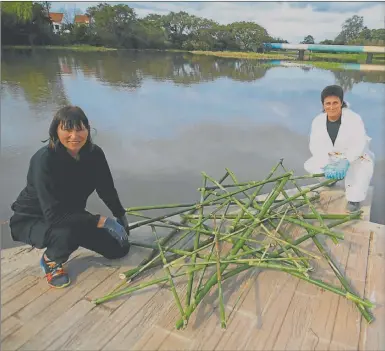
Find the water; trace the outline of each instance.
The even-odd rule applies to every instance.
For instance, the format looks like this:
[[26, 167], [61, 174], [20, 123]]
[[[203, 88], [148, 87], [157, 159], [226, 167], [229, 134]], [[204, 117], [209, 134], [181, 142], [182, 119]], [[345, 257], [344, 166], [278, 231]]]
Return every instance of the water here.
[[[311, 121], [321, 111], [320, 92], [328, 84], [339, 84], [343, 86], [352, 109], [361, 115], [372, 139], [372, 148], [377, 157], [374, 181], [375, 191], [371, 221], [384, 224], [383, 214], [385, 194], [383, 182], [385, 172], [384, 151], [385, 74], [380, 72], [335, 71], [294, 67], [265, 67], [260, 62], [249, 60], [225, 59], [179, 53], [141, 52], [76, 53], [44, 51], [8, 52], [2, 52], [1, 128], [1, 146], [0, 221], [6, 221], [11, 214], [10, 205], [24, 186], [29, 159], [47, 137], [48, 127], [54, 113], [65, 104], [81, 105], [92, 124], [94, 141], [103, 148], [107, 156], [120, 197], [125, 207], [173, 202], [190, 202], [199, 200], [197, 189], [201, 184], [201, 170], [218, 179], [223, 175], [225, 167], [231, 168], [240, 180], [262, 179], [280, 158], [284, 158], [284, 164], [298, 174], [304, 174], [303, 163], [310, 155], [308, 148], [308, 137]], [[96, 196], [92, 195], [88, 205], [90, 212], [111, 214]], [[3, 234], [2, 247], [12, 246], [8, 234]]]

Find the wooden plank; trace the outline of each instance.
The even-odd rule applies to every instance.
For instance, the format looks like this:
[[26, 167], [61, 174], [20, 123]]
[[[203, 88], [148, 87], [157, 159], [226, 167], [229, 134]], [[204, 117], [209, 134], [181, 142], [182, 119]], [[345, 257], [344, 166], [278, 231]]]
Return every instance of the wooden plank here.
[[2, 340], [6, 338], [7, 336], [11, 334], [22, 326], [22, 322], [17, 318], [13, 316], [12, 316], [2, 321], [1, 326], [1, 338]]
[[373, 257], [369, 260], [368, 276], [369, 274], [366, 295], [366, 297], [376, 304], [376, 307], [371, 310], [375, 318], [374, 322], [369, 325], [364, 318], [362, 318], [361, 325], [361, 333], [359, 343], [359, 350], [385, 350], [385, 336], [384, 332], [385, 328], [385, 258]]
[[[119, 284], [125, 282], [119, 278], [119, 274], [127, 271], [138, 266], [143, 259], [145, 257], [149, 254], [150, 250], [137, 247], [132, 247], [130, 250], [130, 254], [123, 259], [120, 263], [124, 264], [117, 267], [116, 271], [101, 284], [97, 286], [87, 294], [87, 299], [92, 300], [102, 297], [109, 293], [119, 285]], [[111, 300], [104, 303], [103, 306], [113, 310], [117, 308], [127, 300], [127, 295], [122, 297]], [[135, 283], [139, 280], [133, 282], [133, 284], [137, 284]], [[148, 273], [149, 275], [154, 274], [152, 273]], [[126, 286], [125, 284], [122, 288]]]
[[26, 291], [31, 287], [38, 283], [40, 279], [39, 277], [33, 276], [20, 276], [20, 280], [19, 278], [14, 284], [3, 291], [1, 295], [1, 302], [2, 306], [6, 304], [19, 295], [23, 294]]
[[[124, 326], [138, 313], [139, 313], [148, 302], [159, 290], [159, 286], [155, 286], [139, 291], [135, 292], [127, 296], [122, 296], [123, 304], [113, 312], [111, 312], [108, 316], [104, 315], [103, 319], [94, 323], [87, 329], [83, 329], [71, 328], [71, 339], [59, 346], [59, 341], [55, 346], [62, 348], [64, 346], [70, 350], [100, 350], [113, 338], [117, 335]], [[105, 310], [105, 309], [103, 304], [96, 307], [92, 312], [97, 313], [96, 311]], [[155, 279], [155, 276], [151, 276], [147, 279]], [[158, 276], [162, 274], [159, 272]]]
[[[76, 286], [78, 281], [82, 282], [95, 272], [95, 268], [89, 268], [89, 263], [84, 260], [80, 260], [69, 264], [67, 268], [70, 274], [71, 280], [76, 276], [76, 280], [72, 282], [72, 284], [64, 289], [56, 289], [52, 288], [34, 300], [33, 302], [26, 305], [20, 310], [16, 314], [18, 318], [24, 322], [30, 321], [32, 319], [37, 315], [60, 299], [62, 297], [71, 292]], [[44, 282], [44, 278], [40, 279]]]
[[2, 306], [1, 311], [1, 320], [5, 319], [17, 312], [43, 294], [49, 290], [51, 290], [45, 280], [40, 279], [37, 283], [23, 293], [17, 296], [7, 303]]
[[367, 276], [367, 283], [364, 296], [377, 305], [372, 310], [375, 320], [369, 326], [365, 319], [361, 319], [361, 330], [359, 344], [359, 350], [385, 350], [385, 338], [384, 334], [385, 324], [385, 243], [385, 226], [381, 226], [375, 231], [371, 232], [371, 243], [369, 253]]
[[[317, 291], [316, 295], [319, 300], [313, 311], [310, 324], [304, 329], [304, 336], [297, 350], [327, 350], [334, 328], [335, 319], [340, 297], [337, 294], [317, 288], [313, 285], [303, 281], [299, 285], [298, 290], [308, 293], [310, 288], [314, 289]], [[329, 244], [330, 249], [334, 261], [339, 263], [337, 265], [345, 270], [350, 250], [350, 244], [343, 241], [339, 245]], [[339, 279], [333, 274], [334, 279], [324, 280], [336, 286], [340, 286]], [[324, 278], [320, 272], [319, 277]]]
[[90, 311], [96, 306], [90, 302], [86, 300], [81, 300], [74, 305], [65, 312], [59, 315], [55, 320], [50, 323], [49, 328], [44, 328], [38, 333], [25, 343], [19, 350], [28, 350], [32, 351], [37, 350], [44, 350], [65, 332], [72, 326], [70, 325], [76, 324], [80, 320]]
[[[177, 330], [175, 326], [176, 322], [180, 317], [180, 313], [175, 303], [171, 303], [166, 309], [162, 311], [163, 317], [158, 320], [153, 328], [143, 335], [140, 341], [132, 347], [137, 350], [148, 349], [154, 349], [165, 350], [169, 349], [176, 350], [182, 350], [189, 349], [195, 333], [201, 330], [207, 331], [207, 325], [214, 321], [214, 328], [220, 324], [217, 304], [218, 292], [214, 287], [198, 306], [197, 310], [193, 312], [190, 318], [186, 329]], [[223, 285], [225, 306], [229, 307], [228, 303], [234, 293], [233, 289], [229, 289], [229, 285], [239, 286], [243, 279], [238, 279], [235, 284], [233, 279], [226, 280]], [[211, 268], [206, 271], [204, 282], [214, 273], [215, 269]], [[181, 297], [182, 306], [185, 308], [185, 289], [183, 287]], [[180, 282], [178, 286], [187, 284], [187, 278]], [[210, 342], [218, 339], [210, 332], [211, 337]], [[204, 316], [201, 315], [203, 309]], [[200, 318], [200, 323], [196, 320]], [[232, 285], [229, 281], [233, 280]], [[196, 328], [197, 324], [200, 327]]]
[[34, 316], [33, 320], [29, 320], [19, 329], [14, 333], [13, 333], [3, 340], [3, 348], [9, 350], [15, 350], [20, 348], [30, 340], [38, 333], [53, 322], [74, 305], [81, 299], [83, 298], [86, 293], [110, 275], [112, 270], [107, 268], [102, 269], [98, 269], [81, 281], [76, 284], [70, 289], [66, 290], [66, 293], [49, 306], [47, 307], [42, 306], [41, 312]]
[[[128, 345], [133, 349], [141, 349], [146, 347], [154, 350], [154, 344], [148, 344], [149, 340], [148, 334], [153, 332], [153, 329], [149, 326], [156, 324], [161, 319], [168, 318], [163, 311], [168, 311], [171, 305], [175, 304], [175, 300], [169, 287], [165, 288], [161, 288], [128, 322], [120, 331], [102, 350], [126, 350]], [[183, 279], [174, 281], [179, 298], [183, 300], [182, 296], [184, 296], [187, 286]], [[156, 341], [156, 339], [152, 339], [151, 340]]]
[[[70, 320], [68, 324], [69, 328], [66, 330], [62, 330], [60, 334], [56, 335], [55, 339], [49, 345], [45, 350], [74, 350], [78, 348], [74, 347], [83, 339], [85, 333], [89, 333], [88, 332], [92, 327], [106, 325], [108, 316], [112, 313], [106, 309], [101, 308], [93, 306], [91, 310], [87, 311], [87, 306], [85, 306], [86, 315], [82, 316], [77, 320]], [[90, 350], [96, 350], [100, 347], [96, 346]], [[86, 302], [83, 300], [76, 305], [74, 307], [81, 303]], [[95, 335], [90, 334], [89, 337], [93, 338]], [[88, 302], [89, 306], [93, 303]]]
[[3, 273], [2, 272], [1, 279], [1, 291], [2, 293], [11, 286], [13, 285], [24, 277], [27, 276], [39, 276], [38, 271], [35, 266], [34, 270], [32, 267], [28, 267], [25, 269], [21, 269], [15, 270], [7, 274], [3, 275]]
[[[234, 321], [233, 326], [228, 326], [233, 329], [231, 333], [225, 333], [216, 346], [217, 350], [225, 349], [229, 350], [240, 349], [251, 349], [255, 350], [272, 349], [273, 345], [281, 327], [285, 315], [298, 284], [298, 280], [282, 272], [268, 271], [262, 271], [259, 276], [257, 282], [254, 286], [248, 293], [237, 313], [237, 317]], [[204, 341], [197, 341], [201, 348], [204, 348]], [[245, 330], [249, 331], [245, 336]], [[245, 316], [249, 317], [247, 320]]]
[[[335, 324], [331, 340], [331, 344], [338, 344], [347, 345], [354, 349], [358, 348], [360, 330], [361, 314], [355, 304], [345, 298], [340, 297]], [[351, 241], [351, 247], [344, 275], [349, 282], [354, 291], [361, 297], [364, 295], [367, 265], [367, 259], [369, 248], [369, 242], [367, 238], [356, 235], [346, 235], [346, 240]]]
[[274, 345], [274, 350], [299, 350], [306, 333], [310, 326], [313, 314], [318, 310], [321, 301], [317, 296], [301, 293], [297, 288], [286, 314], [281, 327], [280, 332]]

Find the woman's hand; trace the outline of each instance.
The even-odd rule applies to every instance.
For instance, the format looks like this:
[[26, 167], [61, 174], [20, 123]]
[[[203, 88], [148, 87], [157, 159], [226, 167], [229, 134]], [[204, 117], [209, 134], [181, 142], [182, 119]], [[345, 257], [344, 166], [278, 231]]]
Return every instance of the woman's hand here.
[[129, 245], [128, 240], [128, 234], [123, 226], [121, 225], [115, 220], [111, 218], [107, 217], [102, 228], [104, 228], [108, 230], [108, 231], [115, 239], [119, 241], [119, 242], [123, 247]]
[[117, 222], [121, 225], [123, 226], [126, 231], [127, 235], [130, 235], [130, 233], [128, 221], [126, 215], [124, 215], [122, 216], [118, 218], [117, 217]]

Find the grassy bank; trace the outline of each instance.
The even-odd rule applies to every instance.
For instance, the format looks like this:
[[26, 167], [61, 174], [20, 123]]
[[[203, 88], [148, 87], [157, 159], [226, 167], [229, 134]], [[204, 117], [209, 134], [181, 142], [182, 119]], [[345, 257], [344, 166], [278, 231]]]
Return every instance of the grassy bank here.
[[241, 52], [221, 51], [187, 51], [193, 54], [200, 55], [212, 56], [221, 57], [233, 58], [254, 59], [292, 59], [294, 55], [288, 55], [284, 53], [265, 53], [245, 52]]
[[118, 50], [114, 48], [98, 47], [90, 45], [77, 45], [61, 46], [57, 45], [49, 46], [32, 46], [22, 45], [18, 45], [16, 46], [2, 46], [3, 49], [24, 50], [28, 49], [45, 50], [64, 50], [82, 52], [90, 52], [111, 51], [115, 51]]
[[[366, 63], [367, 55], [366, 53], [356, 53], [358, 54], [352, 53], [319, 53], [313, 52], [309, 54], [311, 60], [315, 60], [319, 59], [322, 60], [326, 59], [335, 60], [339, 60], [347, 62]], [[385, 64], [385, 55], [383, 54], [374, 54], [373, 57], [372, 63], [375, 64], [381, 64], [381, 63]]]
[[[166, 50], [157, 50], [147, 49], [138, 51], [159, 51], [191, 53], [197, 55], [201, 55], [218, 57], [246, 59], [267, 60], [285, 60], [290, 59], [295, 61], [298, 57], [298, 52], [294, 50], [282, 51], [273, 51], [265, 53], [245, 52], [219, 51], [201, 51], [197, 50], [193, 51], [172, 49]], [[305, 58], [306, 62], [314, 62], [319, 61], [320, 64], [328, 63], [332, 63], [337, 61], [347, 63], [366, 63], [367, 54], [363, 53], [327, 53], [305, 52]], [[82, 52], [89, 52], [112, 51], [122, 50], [129, 51], [137, 51], [134, 49], [123, 49], [99, 47], [88, 45], [74, 45], [62, 46], [56, 45], [54, 46], [3, 46], [4, 49], [27, 49], [62, 50]], [[385, 64], [385, 54], [374, 54], [372, 62], [374, 64]], [[329, 59], [332, 62], [328, 62]]]

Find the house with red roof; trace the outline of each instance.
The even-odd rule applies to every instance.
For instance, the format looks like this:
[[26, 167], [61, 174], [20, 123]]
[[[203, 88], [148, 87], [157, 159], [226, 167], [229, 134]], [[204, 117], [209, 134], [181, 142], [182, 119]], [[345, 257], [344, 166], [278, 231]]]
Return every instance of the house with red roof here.
[[81, 25], [88, 25], [90, 24], [90, 20], [89, 16], [85, 15], [75, 15], [74, 22], [75, 26], [76, 24]]
[[51, 12], [50, 11], [49, 16], [52, 23], [53, 31], [56, 34], [60, 33], [62, 29], [63, 21], [64, 14], [63, 13]]

